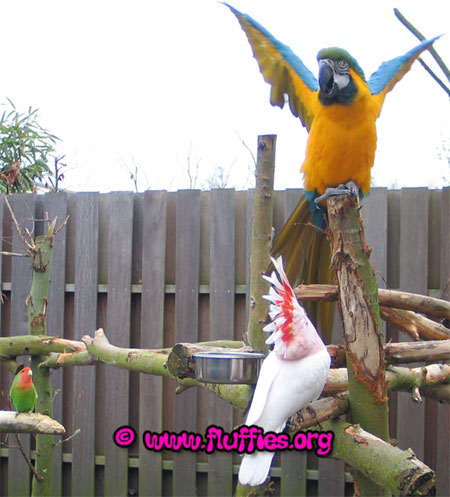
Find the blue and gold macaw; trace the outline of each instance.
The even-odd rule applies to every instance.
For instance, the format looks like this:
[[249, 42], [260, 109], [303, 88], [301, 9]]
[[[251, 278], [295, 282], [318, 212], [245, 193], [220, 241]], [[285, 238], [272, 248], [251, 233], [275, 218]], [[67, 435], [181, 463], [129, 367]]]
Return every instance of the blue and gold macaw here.
[[[301, 170], [304, 175], [305, 195], [299, 202], [274, 243], [273, 258], [284, 257], [286, 274], [292, 283], [331, 283], [329, 243], [320, 230], [310, 227], [313, 220], [315, 227], [326, 229], [326, 211], [320, 204], [326, 194], [359, 193], [362, 197], [369, 192], [377, 138], [375, 122], [380, 113], [386, 95], [405, 74], [414, 62], [438, 37], [424, 41], [404, 55], [383, 63], [367, 82], [363, 71], [357, 62], [347, 51], [334, 47], [324, 49], [318, 52], [319, 73], [318, 80], [289, 47], [278, 41], [263, 27], [249, 16], [226, 4], [236, 16], [249, 41], [263, 77], [271, 86], [270, 103], [283, 108], [287, 97], [292, 114], [298, 117], [309, 133], [305, 158]], [[333, 310], [331, 306], [322, 306], [322, 310], [312, 310], [312, 317], [329, 343]]]

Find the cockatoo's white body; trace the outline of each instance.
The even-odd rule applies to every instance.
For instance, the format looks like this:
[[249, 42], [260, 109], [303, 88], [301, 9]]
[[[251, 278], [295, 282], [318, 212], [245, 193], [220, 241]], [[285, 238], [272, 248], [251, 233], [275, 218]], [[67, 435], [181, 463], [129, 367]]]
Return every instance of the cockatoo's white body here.
[[[284, 428], [288, 418], [311, 402], [319, 397], [326, 382], [330, 365], [330, 357], [325, 346], [305, 312], [298, 302], [283, 270], [281, 258], [273, 262], [281, 278], [281, 283], [273, 272], [271, 277], [264, 276], [274, 287], [266, 298], [271, 301], [270, 312], [272, 323], [265, 327], [264, 331], [274, 331], [265, 343], [274, 344], [274, 348], [268, 355], [262, 365], [250, 409], [245, 424], [250, 426], [257, 425], [267, 431], [281, 432]], [[274, 452], [256, 452], [244, 455], [239, 472], [239, 482], [244, 485], [256, 486], [262, 484], [268, 476]]]

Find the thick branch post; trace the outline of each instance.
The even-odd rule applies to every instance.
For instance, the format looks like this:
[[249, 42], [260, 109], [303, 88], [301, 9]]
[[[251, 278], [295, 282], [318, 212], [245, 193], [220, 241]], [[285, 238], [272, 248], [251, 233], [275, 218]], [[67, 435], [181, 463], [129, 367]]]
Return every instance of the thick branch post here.
[[[36, 238], [34, 245], [30, 251], [32, 258], [33, 276], [31, 290], [26, 302], [28, 315], [29, 334], [34, 335], [46, 335], [48, 296], [51, 271], [51, 256], [54, 239], [55, 220], [49, 226], [47, 234]], [[32, 496], [50, 495], [52, 491], [54, 435], [37, 434], [36, 439], [36, 461], [35, 470], [43, 480], [39, 482], [35, 475], [33, 476], [32, 491]], [[38, 395], [35, 408], [36, 412], [53, 417], [53, 403], [50, 378], [50, 370], [46, 368], [38, 368], [39, 364], [47, 357], [44, 356], [32, 356], [31, 363], [34, 381]]]
[[[332, 248], [332, 265], [336, 273], [339, 289], [339, 298], [343, 321], [348, 373], [349, 399], [352, 422], [360, 424], [364, 429], [385, 441], [389, 441], [387, 393], [384, 368], [384, 356], [378, 300], [378, 290], [373, 269], [369, 259], [370, 250], [365, 241], [358, 201], [352, 195], [332, 197], [328, 200], [328, 214]], [[356, 470], [354, 476], [361, 495], [388, 495], [387, 491], [378, 487], [370, 480]]]
[[266, 336], [262, 330], [268, 311], [268, 303], [261, 298], [268, 292], [269, 285], [261, 277], [268, 265], [272, 241], [273, 193], [276, 135], [258, 136], [258, 146], [256, 180], [253, 207], [252, 242], [250, 264], [250, 299], [249, 320], [247, 334], [249, 344], [257, 352], [267, 353], [268, 349], [265, 343]]

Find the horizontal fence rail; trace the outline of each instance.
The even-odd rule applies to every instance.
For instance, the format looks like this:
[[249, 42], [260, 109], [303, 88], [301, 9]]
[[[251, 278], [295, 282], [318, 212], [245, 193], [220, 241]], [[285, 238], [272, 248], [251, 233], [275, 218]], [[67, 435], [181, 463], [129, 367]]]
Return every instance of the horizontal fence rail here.
[[[192, 190], [175, 192], [153, 191], [142, 193], [52, 193], [44, 195], [15, 195], [8, 198], [19, 222], [37, 236], [45, 231], [44, 216], [62, 221], [69, 215], [67, 226], [57, 235], [53, 254], [51, 286], [48, 313], [48, 334], [78, 340], [102, 326], [112, 345], [139, 348], [167, 348], [178, 342], [192, 342], [222, 339], [240, 339], [246, 328], [248, 303], [248, 280], [253, 191], [218, 190], [207, 192]], [[79, 433], [55, 448], [54, 495], [232, 495], [241, 458], [233, 453], [153, 452], [144, 447], [141, 436], [146, 429], [155, 432], [185, 430], [203, 434], [211, 423], [230, 431], [245, 420], [242, 415], [204, 389], [189, 389], [177, 396], [174, 381], [99, 364], [95, 366], [63, 368], [51, 372], [52, 386], [55, 392], [54, 417], [66, 427], [67, 434]], [[432, 190], [421, 188], [394, 190], [375, 188], [363, 203], [362, 214], [379, 286], [450, 298], [450, 189]], [[449, 406], [428, 399], [421, 405], [414, 404], [405, 392], [390, 394], [390, 432], [402, 448], [411, 447], [420, 459], [437, 471], [438, 495], [449, 495]], [[339, 496], [352, 495], [352, 479], [342, 462], [303, 453], [277, 454], [272, 471], [276, 496]], [[1, 337], [28, 334], [25, 300], [31, 285], [30, 261], [25, 257], [1, 256], [0, 277], [3, 302], [0, 308]], [[31, 487], [28, 468], [12, 440], [0, 435], [0, 495], [29, 495]], [[277, 234], [301, 196], [301, 189], [274, 192], [274, 229]], [[2, 198], [0, 205], [0, 232], [3, 252], [25, 252]], [[138, 440], [128, 448], [117, 447], [112, 440], [115, 429], [126, 424], [135, 428]], [[9, 409], [8, 396], [12, 375], [2, 367], [0, 371], [0, 409]], [[405, 341], [409, 338], [389, 326], [385, 328], [386, 341]], [[337, 318], [332, 342], [342, 344], [342, 331]], [[33, 437], [21, 436], [25, 450], [34, 450]]]

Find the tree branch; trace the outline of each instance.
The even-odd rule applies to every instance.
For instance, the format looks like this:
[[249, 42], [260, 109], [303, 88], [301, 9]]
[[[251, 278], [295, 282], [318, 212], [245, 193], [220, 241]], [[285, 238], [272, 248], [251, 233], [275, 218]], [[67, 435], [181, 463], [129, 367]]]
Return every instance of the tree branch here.
[[[440, 361], [450, 361], [450, 340], [430, 340], [428, 341], [404, 342], [383, 344], [385, 355], [385, 361], [389, 364], [401, 364], [415, 362], [421, 362], [432, 363]], [[343, 345], [328, 345], [327, 348], [332, 358], [332, 367], [337, 368], [345, 366], [345, 351]]]
[[18, 414], [14, 411], [0, 411], [0, 432], [19, 433], [32, 433], [65, 435], [65, 428], [60, 423], [48, 416], [37, 413], [22, 413]]
[[434, 321], [412, 311], [384, 307], [380, 307], [380, 312], [383, 319], [397, 326], [403, 331], [409, 334], [413, 339], [418, 340], [421, 338], [435, 340], [443, 340], [450, 339], [450, 329]]
[[258, 136], [258, 147], [256, 177], [256, 185], [254, 194], [253, 209], [252, 239], [250, 263], [250, 299], [249, 320], [247, 330], [248, 343], [257, 352], [268, 353], [268, 348], [265, 343], [266, 337], [262, 329], [264, 323], [267, 317], [269, 304], [261, 298], [268, 292], [269, 285], [261, 276], [264, 272], [269, 262], [272, 242], [273, 191], [274, 177], [276, 135]]
[[[425, 40], [425, 36], [407, 20], [405, 16], [396, 8], [394, 8], [394, 13], [395, 15], [403, 25], [421, 41]], [[428, 49], [431, 54], [449, 81], [450, 81], [450, 71], [446, 65], [438, 54], [434, 47], [429, 47]], [[449, 93], [449, 90], [446, 86], [446, 92]]]
[[[450, 302], [432, 297], [395, 290], [383, 289], [378, 289], [378, 297], [380, 306], [391, 307], [418, 312], [439, 318], [450, 319]], [[333, 301], [338, 299], [338, 290], [337, 285], [324, 285], [316, 284], [314, 285], [300, 285], [293, 290], [299, 300], [308, 301]]]
[[[47, 359], [38, 365], [40, 367], [60, 368], [58, 367], [94, 365], [100, 361], [87, 351], [85, 343], [76, 341], [47, 336], [27, 336], [0, 337], [0, 360], [3, 366], [15, 374], [19, 365], [13, 358], [23, 355], [47, 355]], [[401, 364], [413, 362], [423, 362], [432, 363], [440, 361], [450, 361], [450, 340], [432, 340], [428, 341], [389, 343], [383, 345], [386, 362], [390, 364]], [[189, 377], [191, 355], [197, 352], [208, 352], [232, 350], [249, 351], [253, 350], [241, 341], [220, 340], [194, 343], [180, 343], [164, 349], [123, 349], [136, 355], [151, 353], [169, 355], [174, 352], [180, 358], [184, 358], [183, 367], [179, 366], [180, 376]], [[327, 348], [332, 358], [332, 367], [337, 368], [345, 366], [345, 351], [343, 345], [328, 345]], [[173, 376], [177, 376], [176, 372], [172, 371]]]
[[60, 353], [77, 353], [86, 351], [85, 343], [77, 341], [43, 335], [21, 335], [12, 337], [0, 337], [0, 358], [10, 358], [22, 355], [45, 355], [53, 352]]
[[[415, 368], [392, 367], [385, 371], [386, 384], [389, 391], [404, 391], [413, 394], [417, 388], [426, 397], [435, 399], [441, 402], [450, 403], [450, 365], [434, 364]], [[290, 420], [291, 431], [304, 430], [324, 421], [348, 413], [348, 376], [346, 367], [329, 371], [328, 379], [323, 391], [323, 395], [331, 395], [315, 401], [296, 413]]]
[[328, 420], [316, 428], [322, 431], [332, 431], [334, 435], [331, 456], [343, 461], [380, 487], [388, 490], [390, 495], [402, 496], [421, 495], [432, 495], [435, 485], [435, 475], [434, 471], [417, 459], [411, 449], [403, 450], [393, 446], [379, 438], [364, 430], [358, 425], [350, 424], [341, 420]]
[[208, 389], [238, 409], [242, 410], [246, 408], [252, 392], [252, 387], [249, 385], [238, 385], [208, 384], [202, 383], [192, 378], [181, 378], [177, 377], [170, 372], [166, 366], [168, 354], [161, 351], [145, 350], [116, 347], [110, 344], [101, 328], [95, 332], [94, 339], [88, 336], [82, 337], [85, 343], [88, 351], [96, 359], [111, 365], [125, 369], [162, 376], [168, 376], [175, 379], [180, 385], [202, 387]]
[[[331, 197], [327, 200], [328, 221], [332, 250], [332, 266], [336, 274], [339, 290], [339, 300], [342, 316], [348, 373], [349, 403], [352, 422], [361, 424], [364, 428], [385, 441], [389, 441], [388, 411], [384, 356], [378, 298], [378, 290], [373, 268], [369, 260], [370, 249], [365, 240], [358, 199], [351, 195]], [[371, 495], [388, 496], [387, 491], [374, 483], [366, 474], [355, 466], [353, 474], [355, 484], [362, 495]]]

